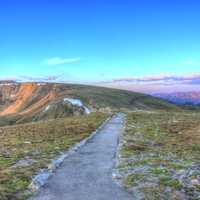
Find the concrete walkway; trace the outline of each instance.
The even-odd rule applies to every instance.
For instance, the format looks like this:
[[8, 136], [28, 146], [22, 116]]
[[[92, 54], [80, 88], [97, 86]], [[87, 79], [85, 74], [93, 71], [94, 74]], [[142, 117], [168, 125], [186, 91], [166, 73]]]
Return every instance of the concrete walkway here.
[[123, 129], [123, 125], [124, 117], [122, 114], [118, 114], [111, 119], [88, 143], [66, 159], [60, 168], [51, 177], [46, 184], [32, 200], [133, 200], [133, 196], [120, 187], [113, 181], [112, 176], [112, 169], [114, 165], [114, 161], [117, 148], [118, 140], [119, 136]]

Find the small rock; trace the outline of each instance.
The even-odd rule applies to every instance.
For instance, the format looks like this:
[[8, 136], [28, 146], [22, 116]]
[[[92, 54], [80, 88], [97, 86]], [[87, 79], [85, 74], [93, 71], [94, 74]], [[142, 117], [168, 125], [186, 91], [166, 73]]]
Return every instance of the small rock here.
[[31, 144], [31, 142], [29, 141], [24, 141], [24, 144]]
[[31, 155], [36, 156], [40, 155], [41, 153], [41, 151], [39, 150], [35, 150], [31, 152]]
[[28, 158], [24, 158], [26, 159], [22, 159], [16, 162], [17, 163], [13, 165], [12, 168], [25, 167], [27, 167], [31, 165], [36, 162], [35, 160]]
[[187, 200], [187, 198], [185, 194], [183, 192], [179, 191], [174, 191], [173, 194], [173, 198], [172, 196], [173, 200]]
[[172, 191], [171, 187], [166, 187], [165, 192], [167, 193], [171, 193]]
[[3, 151], [5, 152], [1, 152], [2, 156], [5, 158], [10, 158], [11, 156], [10, 152], [8, 151]]
[[37, 175], [35, 177], [29, 186], [29, 188], [32, 192], [36, 192], [41, 186], [45, 185], [46, 182], [50, 176], [50, 173], [47, 171], [42, 171]]
[[198, 179], [192, 179], [191, 181], [192, 185], [200, 185], [200, 183]]
[[112, 174], [112, 178], [116, 180], [119, 179], [120, 179], [120, 178], [119, 174], [118, 174], [114, 172]]

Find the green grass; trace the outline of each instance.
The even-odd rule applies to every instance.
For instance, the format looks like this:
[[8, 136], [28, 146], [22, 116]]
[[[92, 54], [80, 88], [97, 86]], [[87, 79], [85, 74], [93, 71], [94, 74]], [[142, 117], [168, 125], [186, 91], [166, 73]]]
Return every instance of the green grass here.
[[166, 101], [147, 95], [135, 92], [127, 91], [123, 90], [92, 86], [78, 85], [73, 85], [67, 84], [62, 86], [65, 93], [81, 99], [89, 105], [90, 105], [95, 108], [99, 109], [100, 108], [106, 108], [108, 107], [112, 109], [118, 109], [116, 110], [123, 109], [133, 110], [138, 109], [145, 109], [149, 110], [153, 109], [176, 110], [180, 110], [180, 108]]
[[[200, 114], [197, 112], [169, 112], [161, 111], [147, 112], [134, 112], [128, 114], [126, 122], [126, 129], [122, 139], [123, 143], [121, 150], [122, 158], [119, 167], [119, 172], [123, 174], [123, 184], [130, 189], [134, 189], [136, 185], [141, 186], [140, 191], [145, 193], [145, 200], [150, 195], [152, 199], [156, 199], [153, 194], [158, 195], [160, 199], [164, 198], [173, 199], [166, 190], [166, 188], [171, 188], [171, 194], [175, 191], [184, 191], [186, 196], [190, 199], [196, 199], [195, 192], [199, 190], [199, 185], [195, 186], [190, 184], [191, 180], [200, 177], [200, 171], [198, 170], [198, 166], [200, 151]], [[179, 178], [178, 179], [180, 172], [185, 177], [183, 181]], [[193, 188], [193, 192], [189, 194], [187, 191], [190, 187]], [[137, 173], [133, 170], [140, 169]], [[148, 187], [143, 183], [149, 183]], [[149, 188], [152, 183], [154, 187]], [[141, 177], [146, 177], [143, 179], [139, 178]]]
[[169, 187], [173, 187], [171, 188], [176, 189], [180, 190], [182, 187], [181, 183], [177, 180], [172, 180], [172, 178], [167, 176], [161, 176], [160, 179], [160, 183], [159, 181], [160, 186]]
[[[29, 123], [21, 125], [12, 126], [4, 127], [0, 128], [0, 198], [2, 200], [17, 199], [21, 199], [23, 195], [18, 195], [26, 190], [31, 181], [31, 177], [41, 168], [46, 168], [52, 158], [53, 158], [61, 152], [66, 150], [73, 145], [78, 142], [87, 137], [106, 119], [107, 115], [100, 113], [95, 113], [87, 116], [66, 118], [62, 118], [60, 119], [43, 121], [35, 123]], [[22, 159], [34, 161], [28, 166], [12, 167]]]
[[132, 186], [134, 182], [135, 185], [137, 185], [137, 181], [139, 181], [140, 179], [140, 181], [145, 179], [145, 175], [140, 173], [141, 174], [137, 173], [132, 174], [128, 175], [124, 181], [124, 185], [128, 188]]

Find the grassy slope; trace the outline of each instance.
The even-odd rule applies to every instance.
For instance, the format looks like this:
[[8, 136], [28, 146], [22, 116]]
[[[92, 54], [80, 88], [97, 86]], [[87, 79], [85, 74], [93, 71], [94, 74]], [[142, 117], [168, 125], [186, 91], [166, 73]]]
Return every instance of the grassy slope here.
[[132, 113], [127, 117], [126, 130], [122, 141], [126, 141], [123, 145], [121, 151], [122, 156], [121, 163], [119, 167], [121, 173], [123, 177], [123, 182], [126, 187], [143, 197], [142, 199], [148, 199], [152, 200], [163, 199], [197, 199], [200, 194], [200, 170], [198, 162], [199, 162], [200, 146], [200, 114], [189, 112], [184, 113], [172, 112], [142, 112], [138, 113]]
[[[67, 149], [76, 143], [89, 136], [92, 131], [93, 131], [105, 120], [106, 116], [105, 114], [95, 113], [90, 115], [81, 117], [61, 118], [63, 119], [49, 120], [44, 122], [30, 123], [20, 125], [4, 127], [0, 128], [0, 200], [16, 199], [20, 199], [16, 194], [25, 190], [28, 186], [31, 180], [31, 177], [41, 168], [45, 168], [50, 161], [54, 156]], [[27, 166], [19, 166], [17, 167], [16, 163], [21, 163], [18, 161], [26, 162], [30, 162], [31, 164]]]
[[[44, 119], [48, 121], [39, 122], [0, 128], [0, 199], [16, 198], [15, 193], [26, 188], [30, 181], [30, 177], [41, 167], [45, 167], [49, 160], [62, 150], [66, 149], [75, 143], [87, 136], [105, 119], [105, 115], [99, 114], [93, 114], [89, 116], [71, 118], [73, 114], [72, 108], [60, 106], [58, 105], [55, 110], [51, 110], [50, 113], [39, 113], [35, 112], [20, 116], [20, 115], [3, 116], [0, 120], [0, 126], [12, 124], [15, 124], [16, 121], [22, 123], [35, 120], [38, 116], [38, 119]], [[62, 102], [63, 97], [79, 98], [87, 105], [97, 110], [108, 107], [115, 110], [125, 109], [128, 110], [142, 109], [147, 110], [179, 110], [178, 107], [163, 100], [146, 95], [122, 90], [112, 89], [99, 87], [79, 85], [61, 84], [49, 84], [37, 89], [37, 93], [33, 95], [34, 99], [29, 99], [22, 107], [27, 108], [38, 101], [37, 100], [41, 98], [50, 92], [54, 91], [55, 96]], [[27, 167], [9, 168], [12, 166], [18, 161], [23, 159], [33, 161], [33, 164]], [[48, 118], [65, 117], [70, 115], [70, 118], [63, 118], [55, 120], [48, 120]], [[42, 110], [48, 105], [45, 106]]]
[[[108, 111], [111, 110], [135, 110], [139, 109], [148, 110], [156, 109], [163, 110], [181, 110], [178, 106], [171, 104], [163, 100], [148, 95], [121, 90], [100, 87], [80, 85], [62, 84], [56, 84], [48, 83], [50, 84], [40, 86], [36, 89], [32, 99], [29, 99], [23, 103], [21, 110], [23, 111], [22, 107], [23, 108], [31, 110], [22, 114], [17, 113], [5, 116], [0, 116], [0, 126], [11, 125], [17, 123], [22, 123], [40, 120], [47, 119], [57, 118], [62, 117], [70, 117], [76, 113], [81, 114], [81, 111], [71, 106], [67, 105], [63, 105], [63, 97], [77, 98], [82, 100], [86, 106], [88, 106], [94, 110], [104, 109]], [[38, 109], [34, 110], [28, 108], [33, 108], [35, 104], [37, 104], [39, 100], [43, 99], [48, 93], [53, 93], [55, 98], [46, 102]], [[53, 108], [52, 103], [56, 109], [50, 109], [48, 112], [44, 112], [45, 108], [51, 103], [51, 108]], [[19, 97], [24, 94], [18, 94]], [[17, 87], [21, 88], [19, 85]]]
[[174, 109], [178, 109], [178, 107], [163, 100], [147, 95], [139, 93], [127, 91], [123, 90], [92, 86], [78, 85], [72, 85], [66, 84], [64, 87], [66, 91], [66, 94], [76, 97], [81, 99], [88, 104], [97, 108], [103, 108], [108, 107], [116, 109], [120, 109], [124, 108], [132, 110], [137, 109], [164, 109], [169, 110]]

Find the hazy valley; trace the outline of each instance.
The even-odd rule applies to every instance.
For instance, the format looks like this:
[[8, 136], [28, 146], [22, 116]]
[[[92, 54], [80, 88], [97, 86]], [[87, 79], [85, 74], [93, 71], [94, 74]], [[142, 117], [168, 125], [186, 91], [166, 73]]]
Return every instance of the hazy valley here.
[[175, 103], [181, 105], [199, 105], [200, 103], [200, 92], [196, 91], [189, 91], [187, 92], [181, 92], [167, 93], [163, 93], [153, 94], [153, 96], [159, 97], [169, 101], [173, 103]]

